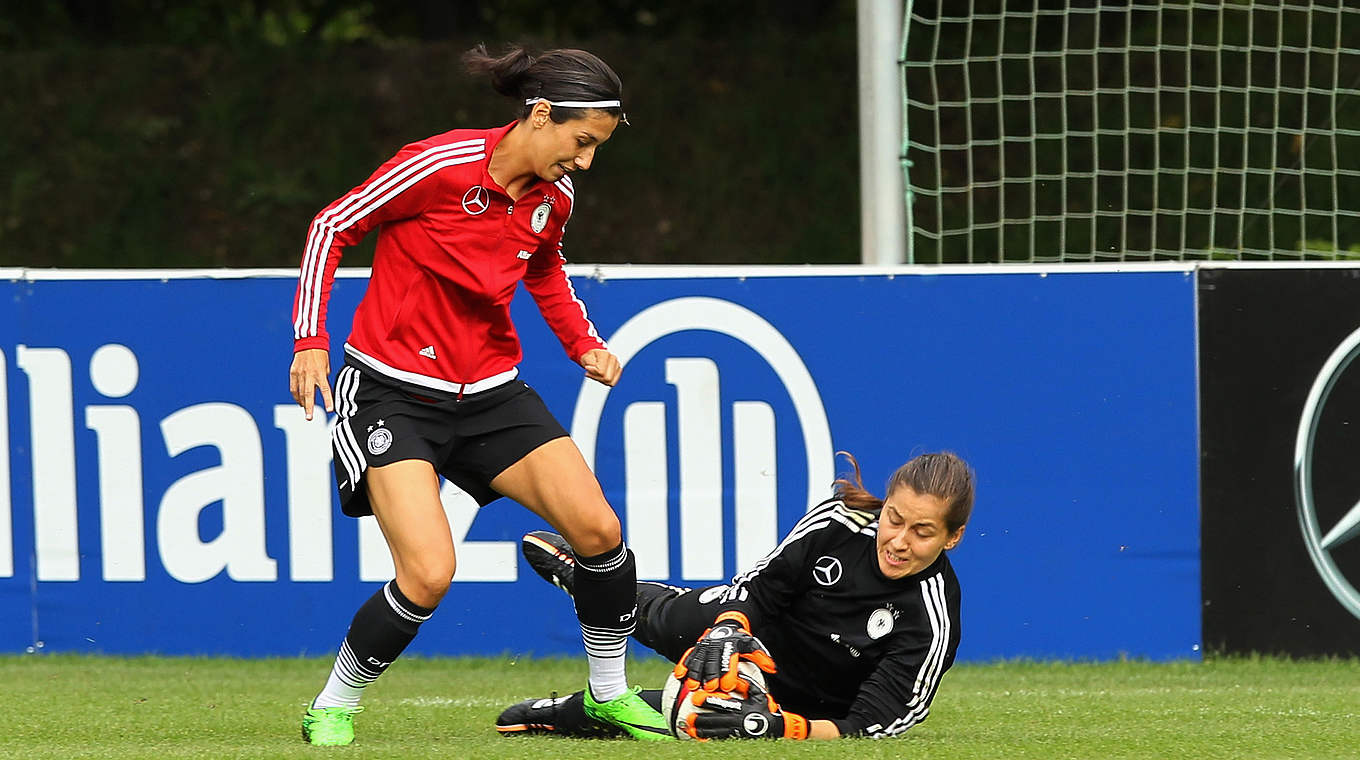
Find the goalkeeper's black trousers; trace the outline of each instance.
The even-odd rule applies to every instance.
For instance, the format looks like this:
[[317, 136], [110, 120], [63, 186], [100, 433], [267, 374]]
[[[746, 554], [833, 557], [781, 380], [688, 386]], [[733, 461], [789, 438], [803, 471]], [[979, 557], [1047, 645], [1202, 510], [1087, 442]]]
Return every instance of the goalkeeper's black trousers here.
[[722, 608], [720, 602], [727, 587], [721, 586], [687, 589], [656, 583], [643, 581], [637, 583], [638, 622], [632, 637], [672, 662], [678, 662], [684, 654], [711, 625]]

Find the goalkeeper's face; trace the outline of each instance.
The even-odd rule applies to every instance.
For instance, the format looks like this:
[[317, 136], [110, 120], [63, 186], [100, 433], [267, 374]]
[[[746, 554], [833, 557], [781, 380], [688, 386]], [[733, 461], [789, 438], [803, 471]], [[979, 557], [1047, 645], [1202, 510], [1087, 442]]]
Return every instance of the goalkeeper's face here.
[[877, 542], [879, 568], [885, 577], [896, 579], [913, 575], [929, 567], [943, 551], [953, 548], [962, 538], [964, 526], [952, 533], [947, 530], [946, 521], [948, 502], [939, 496], [918, 493], [907, 485], [893, 491], [884, 501], [878, 525]]

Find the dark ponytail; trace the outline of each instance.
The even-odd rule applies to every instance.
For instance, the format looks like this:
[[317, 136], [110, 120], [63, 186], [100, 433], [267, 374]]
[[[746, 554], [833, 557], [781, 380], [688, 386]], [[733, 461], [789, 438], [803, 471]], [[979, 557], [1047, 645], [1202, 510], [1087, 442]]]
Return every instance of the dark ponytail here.
[[[524, 103], [527, 99], [540, 98], [554, 102], [582, 102], [622, 100], [622, 84], [616, 73], [603, 61], [589, 52], [573, 49], [549, 50], [535, 57], [518, 45], [510, 47], [499, 57], [489, 54], [484, 44], [480, 44], [463, 54], [463, 62], [470, 73], [488, 76], [493, 88], [500, 94], [517, 99], [516, 114], [522, 120], [528, 117], [533, 107]], [[587, 110], [599, 110], [627, 121], [621, 105], [594, 109], [554, 106], [549, 117], [557, 123], [584, 117]]]
[[492, 87], [500, 94], [511, 97], [526, 97], [522, 94], [524, 81], [534, 59], [524, 48], [512, 47], [501, 57], [494, 57], [489, 54], [484, 44], [480, 44], [463, 54], [464, 64], [470, 73], [489, 76]]
[[[889, 479], [886, 488], [889, 495], [904, 485], [919, 494], [939, 497], [947, 503], [945, 519], [946, 529], [952, 534], [965, 525], [970, 518], [975, 496], [976, 476], [972, 469], [958, 456], [950, 452], [920, 454], [897, 469]], [[866, 490], [863, 485], [859, 465], [852, 455], [846, 452], [836, 452], [848, 458], [854, 470], [854, 480], [844, 477], [835, 480], [835, 495], [851, 508], [875, 512], [882, 507], [883, 501]]]
[[863, 486], [860, 468], [856, 459], [850, 453], [838, 450], [837, 454], [845, 456], [849, 461], [853, 469], [853, 482], [848, 476], [843, 476], [834, 481], [834, 494], [849, 507], [853, 509], [868, 511], [877, 511], [882, 507], [883, 501], [872, 494]]

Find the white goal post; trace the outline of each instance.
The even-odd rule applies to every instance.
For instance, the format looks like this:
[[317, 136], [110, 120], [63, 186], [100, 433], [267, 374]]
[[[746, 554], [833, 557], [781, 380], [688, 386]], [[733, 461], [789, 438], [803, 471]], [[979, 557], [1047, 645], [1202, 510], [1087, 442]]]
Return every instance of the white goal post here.
[[858, 0], [857, 9], [861, 216], [861, 263], [868, 265], [892, 265], [908, 261], [906, 231], [910, 226], [904, 201], [903, 148], [903, 96], [900, 63], [905, 30], [902, 0]]

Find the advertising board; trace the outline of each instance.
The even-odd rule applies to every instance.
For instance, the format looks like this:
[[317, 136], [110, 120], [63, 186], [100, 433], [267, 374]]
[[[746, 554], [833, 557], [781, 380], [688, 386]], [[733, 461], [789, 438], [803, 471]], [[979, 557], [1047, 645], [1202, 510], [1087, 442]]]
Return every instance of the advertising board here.
[[[962, 659], [1017, 657], [1194, 657], [1200, 644], [1193, 275], [1188, 271], [1052, 272], [1034, 269], [964, 273], [638, 269], [573, 269], [575, 287], [601, 334], [627, 363], [623, 379], [612, 391], [584, 380], [522, 292], [513, 307], [526, 353], [521, 370], [582, 447], [621, 518], [641, 576], [689, 586], [721, 582], [763, 555], [849, 466], [835, 451], [853, 452], [876, 493], [895, 467], [918, 452], [952, 449], [976, 467], [980, 486], [974, 517], [953, 557], [964, 593]], [[250, 656], [330, 653], [357, 606], [391, 575], [391, 563], [373, 520], [345, 519], [335, 506], [325, 419], [307, 423], [288, 395], [293, 280], [289, 273], [203, 275], [20, 275], [0, 283], [0, 446], [0, 644], [4, 651], [219, 653]], [[579, 653], [581, 644], [568, 598], [533, 576], [518, 555], [518, 536], [543, 523], [506, 499], [479, 510], [448, 487], [444, 494], [460, 558], [454, 587], [410, 651], [432, 654]], [[330, 312], [334, 364], [366, 279], [348, 271], [335, 285]]]
[[1201, 381], [1203, 622], [1206, 645], [1213, 650], [1239, 654], [1342, 655], [1360, 653], [1360, 542], [1352, 541], [1360, 532], [1360, 468], [1355, 465], [1360, 445], [1360, 366], [1352, 364], [1360, 341], [1360, 268], [1321, 267], [1286, 269], [1204, 269], [1199, 276]]

